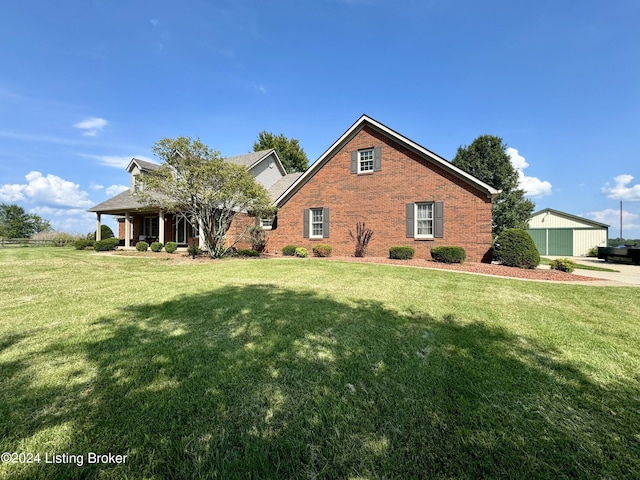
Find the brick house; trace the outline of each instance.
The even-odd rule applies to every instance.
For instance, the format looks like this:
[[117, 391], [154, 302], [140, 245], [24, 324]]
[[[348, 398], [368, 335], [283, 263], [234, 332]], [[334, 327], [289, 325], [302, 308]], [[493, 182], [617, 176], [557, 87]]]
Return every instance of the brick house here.
[[[375, 232], [367, 250], [370, 256], [388, 256], [389, 247], [396, 245], [414, 246], [417, 258], [430, 258], [430, 248], [439, 245], [455, 245], [465, 248], [468, 261], [487, 261], [491, 244], [492, 198], [498, 191], [409, 139], [364, 114], [304, 173], [286, 174], [274, 150], [269, 150], [225, 159], [246, 166], [255, 177], [269, 192], [278, 210], [276, 217], [258, 220], [239, 215], [232, 225], [232, 230], [258, 222], [268, 231], [268, 252], [280, 252], [286, 244], [311, 248], [320, 243], [332, 245], [334, 255], [353, 255], [356, 246], [351, 234], [355, 232], [357, 222], [363, 222]], [[185, 246], [190, 240], [191, 227], [187, 220], [178, 216], [151, 210], [136, 202], [135, 191], [144, 186], [138, 180], [145, 170], [157, 168], [156, 164], [133, 159], [128, 168], [131, 178], [131, 189], [90, 209], [98, 215], [98, 232], [101, 213], [119, 216], [119, 236], [128, 247], [140, 239], [177, 242]]]
[[469, 261], [487, 261], [491, 245], [492, 199], [498, 191], [409, 139], [364, 114], [296, 181], [282, 193], [276, 201], [278, 209], [276, 225], [269, 233], [269, 251], [291, 244], [311, 249], [314, 244], [322, 243], [332, 245], [334, 255], [354, 255], [355, 243], [350, 234], [355, 232], [357, 222], [363, 222], [375, 232], [367, 250], [369, 256], [388, 256], [389, 246], [404, 245], [415, 247], [417, 258], [430, 258], [430, 248], [439, 245], [455, 245], [465, 248]]

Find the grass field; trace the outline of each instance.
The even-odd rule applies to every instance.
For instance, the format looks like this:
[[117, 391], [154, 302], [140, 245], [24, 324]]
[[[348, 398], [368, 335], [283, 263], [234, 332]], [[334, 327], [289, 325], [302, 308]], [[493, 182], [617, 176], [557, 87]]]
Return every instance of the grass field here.
[[[529, 282], [422, 269], [308, 259], [176, 262], [146, 257], [102, 256], [65, 249], [0, 249], [0, 451], [39, 456], [40, 463], [1, 463], [0, 478], [202, 478], [451, 479], [482, 478], [638, 478], [640, 459], [640, 298], [637, 289]], [[112, 454], [111, 463], [89, 463], [91, 453]], [[113, 455], [127, 455], [122, 464]]]

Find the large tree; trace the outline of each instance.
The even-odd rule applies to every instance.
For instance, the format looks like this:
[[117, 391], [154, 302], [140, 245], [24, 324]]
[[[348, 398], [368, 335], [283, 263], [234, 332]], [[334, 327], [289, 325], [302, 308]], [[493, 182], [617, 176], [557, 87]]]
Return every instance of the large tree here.
[[524, 197], [524, 191], [518, 188], [518, 173], [513, 166], [507, 153], [507, 147], [503, 142], [502, 138], [490, 135], [480, 135], [469, 146], [459, 147], [452, 163], [486, 183], [502, 191], [493, 199], [492, 214], [492, 231], [494, 237], [507, 228], [528, 228], [528, 223], [535, 206], [532, 201]]
[[295, 139], [287, 139], [283, 134], [275, 135], [268, 132], [264, 131], [259, 133], [258, 140], [254, 142], [253, 149], [254, 152], [274, 148], [285, 169], [288, 173], [299, 172], [304, 172], [308, 167], [309, 161], [306, 154], [299, 144], [299, 141]]
[[40, 232], [46, 232], [51, 230], [51, 226], [48, 220], [46, 220], [35, 214], [27, 214], [23, 208], [14, 204], [8, 205], [4, 203], [0, 205], [0, 237], [9, 238], [28, 238]]
[[157, 142], [153, 148], [154, 153], [165, 162], [160, 167], [144, 177], [144, 191], [139, 195], [142, 201], [165, 211], [183, 215], [202, 230], [205, 248], [212, 257], [217, 258], [222, 256], [246, 234], [243, 230], [233, 234], [229, 232], [232, 221], [238, 214], [264, 215], [272, 211], [272, 204], [266, 189], [256, 182], [254, 178], [245, 167], [225, 162], [220, 155], [199, 140], [181, 136], [175, 139], [165, 138]]

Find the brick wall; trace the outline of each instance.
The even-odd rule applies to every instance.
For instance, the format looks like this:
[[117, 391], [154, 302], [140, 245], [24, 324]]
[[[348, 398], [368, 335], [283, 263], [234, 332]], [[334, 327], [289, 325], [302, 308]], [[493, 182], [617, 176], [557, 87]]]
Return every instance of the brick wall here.
[[[430, 258], [430, 248], [439, 245], [456, 245], [466, 249], [468, 261], [482, 261], [491, 246], [491, 201], [486, 195], [433, 163], [406, 149], [392, 139], [366, 126], [335, 154], [279, 209], [277, 228], [269, 233], [269, 252], [276, 248], [280, 252], [285, 245], [293, 244], [311, 249], [314, 244], [325, 243], [333, 247], [334, 255], [353, 255], [356, 243], [350, 236], [350, 231], [355, 235], [356, 222], [362, 221], [375, 232], [369, 245], [368, 255], [387, 257], [389, 246], [406, 245], [416, 248], [416, 258]], [[430, 240], [418, 240], [406, 237], [405, 220], [407, 203], [438, 201], [444, 202], [444, 237]], [[303, 209], [320, 207], [330, 209], [330, 237], [318, 240], [303, 238]], [[350, 151], [378, 146], [382, 147], [382, 171], [358, 175], [350, 173]]]

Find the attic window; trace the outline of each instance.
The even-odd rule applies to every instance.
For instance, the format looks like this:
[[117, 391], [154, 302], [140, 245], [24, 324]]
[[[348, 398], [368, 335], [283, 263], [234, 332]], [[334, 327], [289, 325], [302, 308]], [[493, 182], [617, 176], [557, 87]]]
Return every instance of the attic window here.
[[139, 174], [133, 176], [133, 189], [134, 193], [138, 193], [143, 191], [143, 185], [144, 185], [140, 175]]
[[372, 147], [371, 149], [363, 150], [358, 151], [358, 173], [362, 173], [369, 172], [374, 170], [374, 151]]

